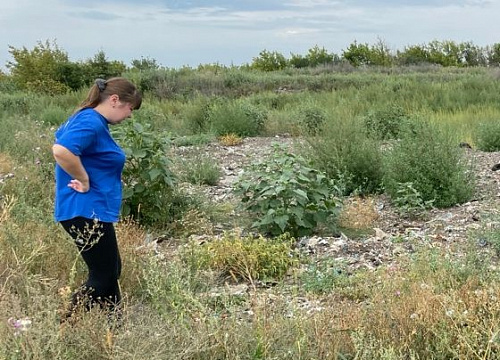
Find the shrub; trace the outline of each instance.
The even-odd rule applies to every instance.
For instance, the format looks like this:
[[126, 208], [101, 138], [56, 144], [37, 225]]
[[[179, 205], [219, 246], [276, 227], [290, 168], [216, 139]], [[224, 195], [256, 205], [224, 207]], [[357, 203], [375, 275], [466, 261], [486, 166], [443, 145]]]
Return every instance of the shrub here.
[[263, 71], [275, 71], [284, 69], [287, 65], [287, 60], [280, 52], [264, 50], [260, 52], [258, 57], [254, 57], [251, 66], [252, 68]]
[[423, 120], [417, 124], [403, 136], [402, 140], [394, 145], [385, 158], [385, 167], [386, 171], [384, 179], [385, 188], [388, 194], [396, 201], [402, 196], [406, 196], [401, 190], [401, 184], [412, 183], [412, 187], [420, 194], [422, 202], [434, 201], [434, 205], [438, 207], [446, 207], [469, 200], [473, 194], [474, 182], [472, 170], [464, 158], [462, 150], [457, 146], [454, 138], [444, 131]]
[[[196, 259], [198, 263], [194, 266], [203, 269], [209, 269], [219, 271], [224, 275], [231, 278], [235, 281], [248, 281], [252, 283], [256, 280], [261, 280], [263, 281], [282, 278], [293, 265], [297, 263], [297, 259], [292, 254], [292, 245], [294, 240], [286, 236], [270, 239], [266, 239], [262, 237], [243, 237], [233, 234], [225, 234], [221, 239], [214, 239], [200, 247], [198, 244], [191, 244], [186, 253], [190, 254], [191, 260]], [[196, 258], [192, 256], [193, 252], [197, 254]], [[187, 259], [185, 254], [183, 258]]]
[[193, 158], [188, 160], [183, 163], [183, 179], [194, 185], [216, 185], [221, 177], [221, 171], [218, 165], [215, 160], [206, 156], [197, 156]]
[[209, 118], [210, 114], [209, 113], [212, 102], [213, 101], [205, 97], [199, 97], [194, 100], [190, 102], [188, 107], [184, 111], [182, 114], [184, 120], [187, 128], [191, 133], [196, 134], [208, 131], [210, 126], [209, 125]]
[[150, 132], [147, 126], [131, 120], [116, 128], [115, 133], [127, 156], [127, 161], [123, 173], [123, 179], [124, 185], [122, 215], [126, 216], [130, 215], [139, 222], [151, 224], [160, 220], [167, 221], [167, 216], [174, 185], [176, 181], [175, 177], [171, 170], [171, 163], [166, 154], [168, 147], [168, 141], [163, 134]]
[[162, 109], [159, 106], [150, 104], [144, 104], [146, 105], [141, 107], [140, 111], [134, 112], [133, 116], [135, 121], [144, 124], [148, 124], [148, 126], [151, 126], [151, 130], [161, 129], [165, 129], [167, 127], [166, 124], [168, 120]]
[[475, 143], [478, 149], [484, 151], [489, 152], [500, 151], [500, 121], [492, 119], [486, 122], [482, 122], [478, 125], [477, 130], [475, 137]]
[[270, 159], [263, 162], [252, 164], [241, 176], [235, 185], [234, 191], [242, 197], [242, 202], [255, 220], [252, 227], [273, 235], [289, 232], [293, 236], [300, 236], [311, 234], [319, 223], [323, 223], [330, 217], [338, 213], [338, 201], [334, 196], [334, 186], [323, 173], [310, 167], [309, 163], [302, 157], [291, 153], [278, 145], [274, 145], [274, 151]]
[[327, 117], [326, 113], [323, 109], [316, 106], [309, 105], [299, 109], [297, 113], [297, 120], [299, 125], [303, 130], [307, 134], [312, 135], [316, 135], [321, 129], [325, 123]]
[[67, 118], [69, 116], [69, 112], [62, 108], [58, 106], [49, 106], [42, 111], [40, 115], [40, 120], [44, 123], [50, 125], [59, 125], [63, 123]]
[[242, 101], [227, 101], [225, 102], [219, 102], [212, 105], [209, 111], [209, 121], [212, 132], [218, 136], [221, 136], [232, 133], [242, 137], [247, 136], [255, 136], [262, 133], [267, 115], [265, 112], [249, 103]]
[[364, 124], [370, 135], [377, 139], [383, 140], [394, 139], [398, 139], [402, 130], [410, 120], [409, 115], [405, 112], [403, 108], [397, 105], [393, 105], [380, 110], [370, 111], [364, 118]]
[[355, 120], [347, 120], [331, 119], [324, 127], [322, 132], [316, 136], [307, 138], [309, 147], [303, 149], [306, 157], [310, 159], [320, 171], [324, 172], [329, 178], [334, 180], [341, 189], [343, 194], [347, 195], [355, 192], [362, 194], [374, 193], [378, 192], [381, 186], [383, 174], [380, 146], [375, 140], [368, 137], [365, 132], [362, 124]]
[[6, 114], [21, 114], [25, 115], [30, 112], [30, 108], [35, 98], [33, 95], [24, 93], [16, 93], [12, 94], [8, 93], [0, 93], [0, 112]]

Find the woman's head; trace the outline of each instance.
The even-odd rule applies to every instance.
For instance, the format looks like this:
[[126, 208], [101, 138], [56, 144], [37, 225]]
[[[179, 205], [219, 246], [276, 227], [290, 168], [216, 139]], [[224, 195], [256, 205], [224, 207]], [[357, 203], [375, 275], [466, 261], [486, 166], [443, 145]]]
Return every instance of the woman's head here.
[[87, 108], [94, 108], [106, 101], [112, 96], [116, 95], [122, 103], [126, 103], [130, 105], [134, 111], [140, 108], [142, 101], [142, 95], [130, 81], [121, 77], [115, 77], [108, 80], [101, 79], [97, 79], [91, 88], [85, 100], [80, 104], [80, 109]]

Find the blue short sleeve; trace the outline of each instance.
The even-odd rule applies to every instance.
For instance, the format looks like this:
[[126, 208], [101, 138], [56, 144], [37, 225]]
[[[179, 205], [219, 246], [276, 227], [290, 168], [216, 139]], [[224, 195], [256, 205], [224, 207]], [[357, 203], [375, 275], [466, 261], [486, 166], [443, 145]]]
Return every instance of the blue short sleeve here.
[[81, 156], [84, 151], [93, 144], [96, 139], [97, 133], [97, 127], [101, 123], [94, 121], [74, 121], [75, 115], [64, 124], [61, 127], [55, 134], [55, 144], [63, 146], [77, 156]]

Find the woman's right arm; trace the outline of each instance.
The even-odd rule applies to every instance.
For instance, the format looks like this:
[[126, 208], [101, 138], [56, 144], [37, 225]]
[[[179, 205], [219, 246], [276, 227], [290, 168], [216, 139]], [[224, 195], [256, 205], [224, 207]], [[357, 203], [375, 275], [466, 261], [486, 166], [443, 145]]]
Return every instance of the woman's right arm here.
[[52, 148], [54, 158], [60, 167], [74, 179], [67, 185], [76, 191], [83, 193], [89, 191], [90, 187], [88, 174], [82, 164], [79, 156], [74, 155], [73, 153], [63, 146], [58, 144], [54, 144]]

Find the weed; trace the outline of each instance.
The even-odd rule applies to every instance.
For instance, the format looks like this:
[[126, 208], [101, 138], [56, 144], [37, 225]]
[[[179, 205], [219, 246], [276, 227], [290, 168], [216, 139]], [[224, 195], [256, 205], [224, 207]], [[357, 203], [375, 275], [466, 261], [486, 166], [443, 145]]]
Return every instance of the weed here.
[[216, 162], [213, 158], [206, 156], [196, 156], [193, 158], [191, 158], [183, 162], [183, 166], [180, 174], [181, 179], [195, 185], [208, 185], [213, 186], [217, 184], [222, 174], [221, 170]]
[[319, 223], [323, 223], [337, 214], [339, 201], [335, 198], [336, 190], [333, 185], [324, 174], [310, 166], [305, 159], [286, 150], [278, 145], [274, 145], [274, 152], [269, 160], [253, 164], [242, 175], [235, 185], [235, 192], [242, 196], [242, 202], [253, 218], [257, 220], [251, 226], [273, 235], [289, 232], [293, 236], [300, 236], [311, 234]]
[[412, 217], [416, 217], [423, 214], [427, 209], [432, 208], [432, 204], [434, 203], [434, 199], [428, 200], [424, 200], [418, 190], [413, 186], [412, 182], [403, 183], [397, 184], [396, 196], [394, 202], [402, 216]]

